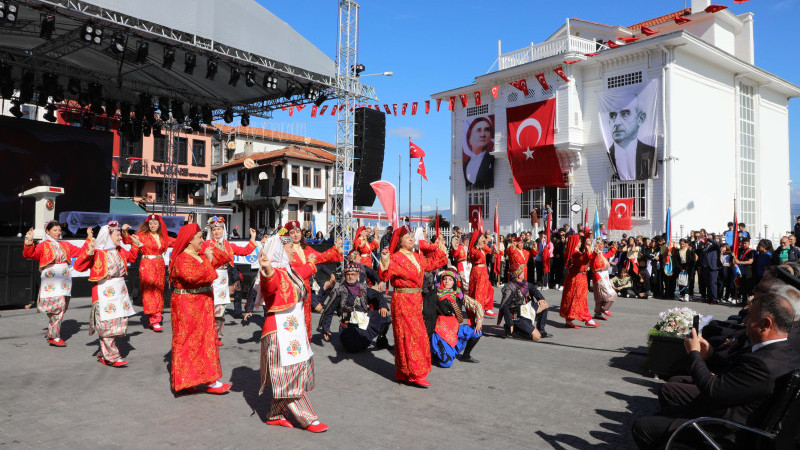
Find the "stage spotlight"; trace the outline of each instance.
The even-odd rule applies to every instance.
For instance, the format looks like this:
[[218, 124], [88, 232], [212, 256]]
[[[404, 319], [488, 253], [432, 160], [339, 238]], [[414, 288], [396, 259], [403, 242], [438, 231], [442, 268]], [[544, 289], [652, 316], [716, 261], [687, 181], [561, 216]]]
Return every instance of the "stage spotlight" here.
[[112, 38], [112, 47], [111, 47], [114, 52], [119, 54], [124, 52], [126, 48], [127, 38], [123, 34], [119, 33], [115, 33]]
[[319, 91], [315, 88], [313, 86], [310, 86], [306, 89], [305, 94], [305, 98], [311, 100], [313, 100], [317, 98], [319, 94]]
[[4, 1], [0, 1], [0, 18], [4, 17], [6, 21], [12, 23], [16, 22], [19, 7], [17, 3], [12, 3]]
[[235, 87], [238, 83], [239, 80], [241, 76], [241, 70], [237, 67], [232, 67], [231, 69], [230, 76], [228, 84]]
[[246, 86], [251, 87], [255, 86], [256, 80], [256, 74], [254, 70], [250, 69], [246, 70], [245, 79]]
[[48, 97], [49, 99], [49, 97], [43, 86], [40, 86], [37, 97], [35, 103], [37, 106], [42, 107], [46, 106], [49, 102]]
[[53, 73], [47, 73], [42, 76], [42, 83], [41, 90], [45, 96], [49, 96], [53, 97], [53, 102], [59, 102], [63, 101], [64, 97], [63, 93], [63, 89], [58, 83], [58, 76]]
[[172, 106], [171, 110], [173, 119], [179, 124], [183, 124], [186, 120], [183, 110], [183, 106], [181, 102], [176, 100], [172, 100]]
[[324, 93], [320, 94], [314, 102], [315, 105], [320, 106], [327, 100], [327, 95]]
[[9, 110], [9, 111], [14, 117], [19, 118], [17, 119], [22, 118], [25, 114], [21, 109], [21, 105], [20, 101], [16, 100], [12, 101], [12, 106]]
[[81, 91], [81, 85], [80, 81], [76, 78], [69, 78], [68, 85], [68, 90], [70, 94], [75, 95], [80, 93]]
[[20, 88], [19, 95], [19, 99], [21, 103], [29, 103], [32, 99], [34, 92], [35, 74], [29, 71], [23, 72]]
[[39, 37], [48, 40], [52, 38], [52, 35], [55, 29], [55, 16], [51, 14], [41, 13], [40, 16], [40, 21], [41, 25]]
[[149, 43], [144, 41], [139, 40], [137, 46], [137, 52], [135, 62], [142, 64], [147, 62], [147, 58], [149, 54]]
[[163, 52], [163, 56], [162, 67], [170, 71], [175, 60], [175, 49], [171, 47], [164, 47]]
[[197, 56], [193, 53], [185, 53], [185, 64], [184, 73], [192, 75], [196, 66], [196, 60]]
[[366, 70], [364, 65], [362, 64], [356, 64], [352, 66], [351, 65], [351, 70], [355, 73], [356, 77], [359, 77], [361, 72], [362, 73]]
[[158, 102], [158, 108], [160, 111], [163, 120], [168, 117], [169, 113], [169, 98], [165, 97], [159, 97]]
[[213, 80], [214, 80], [215, 77], [218, 70], [218, 63], [217, 61], [213, 59], [209, 59], [207, 62], [207, 66], [206, 79]]
[[263, 79], [262, 85], [265, 89], [270, 90], [277, 90], [277, 79], [275, 76], [271, 75], [265, 75]]
[[250, 122], [250, 116], [247, 112], [243, 112], [241, 116], [241, 125], [245, 127], [249, 126]]
[[201, 113], [202, 121], [207, 124], [211, 124], [213, 120], [213, 111], [208, 105], [202, 107]]
[[94, 23], [89, 22], [84, 25], [83, 32], [83, 37], [86, 42], [90, 42], [99, 45], [102, 43], [103, 30]]
[[84, 128], [92, 129], [93, 128], [94, 120], [94, 115], [88, 112], [85, 112], [82, 114], [81, 121]]
[[229, 107], [224, 111], [223, 115], [223, 119], [225, 123], [229, 124], [233, 122], [234, 116], [233, 108]]
[[56, 122], [57, 118], [55, 115], [56, 106], [52, 102], [45, 107], [46, 112], [43, 116], [44, 119], [51, 123]]

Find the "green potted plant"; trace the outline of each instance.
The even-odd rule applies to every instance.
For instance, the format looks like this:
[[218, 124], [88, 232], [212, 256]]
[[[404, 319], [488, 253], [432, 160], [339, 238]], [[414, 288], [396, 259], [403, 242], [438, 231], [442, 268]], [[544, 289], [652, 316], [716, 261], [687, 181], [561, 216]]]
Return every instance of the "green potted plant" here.
[[675, 365], [686, 357], [686, 353], [684, 345], [684, 336], [690, 332], [694, 317], [698, 313], [688, 307], [670, 309], [659, 314], [659, 319], [655, 325], [648, 333], [648, 355], [644, 367], [662, 378], [668, 377]]

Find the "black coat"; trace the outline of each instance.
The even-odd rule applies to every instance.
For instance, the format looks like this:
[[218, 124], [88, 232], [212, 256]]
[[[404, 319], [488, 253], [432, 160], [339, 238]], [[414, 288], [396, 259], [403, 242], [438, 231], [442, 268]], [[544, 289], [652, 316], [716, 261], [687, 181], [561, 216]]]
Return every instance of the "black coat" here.
[[[788, 261], [795, 261], [800, 259], [800, 249], [794, 246], [790, 246], [788, 256]], [[771, 265], [777, 265], [781, 264], [780, 255], [781, 249], [780, 247], [774, 251], [773, 251], [771, 259]]]
[[481, 189], [494, 187], [494, 176], [493, 171], [495, 156], [488, 152], [483, 158], [480, 165], [476, 176], [475, 183], [470, 183], [467, 179], [466, 172], [467, 162], [463, 162], [463, 169], [465, 184], [467, 188], [472, 187]]
[[678, 248], [672, 250], [673, 273], [679, 273], [683, 271], [689, 273], [693, 270], [696, 263], [696, 255], [693, 249], [689, 246], [686, 253], [686, 264], [681, 263], [680, 254]]
[[697, 253], [698, 263], [699, 266], [713, 270], [718, 270], [721, 268], [720, 253], [720, 246], [715, 240], [707, 240], [705, 246], [698, 249]]
[[[642, 180], [651, 178], [656, 175], [656, 150], [654, 146], [647, 145], [640, 141], [637, 144], [635, 164], [636, 172], [636, 180]], [[609, 150], [609, 157], [614, 170], [618, 175], [617, 168], [615, 150], [615, 145], [612, 145]]]

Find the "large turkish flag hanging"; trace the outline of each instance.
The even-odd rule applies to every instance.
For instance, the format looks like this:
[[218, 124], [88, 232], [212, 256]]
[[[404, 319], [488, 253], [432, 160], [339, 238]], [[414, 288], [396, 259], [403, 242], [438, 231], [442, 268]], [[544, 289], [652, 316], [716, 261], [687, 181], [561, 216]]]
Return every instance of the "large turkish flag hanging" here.
[[565, 182], [554, 145], [554, 125], [556, 100], [554, 98], [543, 101], [506, 109], [506, 113], [508, 126], [507, 147], [515, 188], [517, 194], [539, 187], [566, 187]]
[[634, 202], [634, 198], [624, 198], [620, 199], [613, 199], [612, 201], [611, 210], [609, 214], [608, 225], [608, 230], [631, 230], [631, 225], [632, 211]]

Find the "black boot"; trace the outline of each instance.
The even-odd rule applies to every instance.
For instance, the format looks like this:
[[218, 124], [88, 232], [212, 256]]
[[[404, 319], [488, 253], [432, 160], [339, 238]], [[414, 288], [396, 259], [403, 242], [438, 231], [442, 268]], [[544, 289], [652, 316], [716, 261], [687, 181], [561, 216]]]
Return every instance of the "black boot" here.
[[467, 342], [466, 346], [462, 355], [460, 359], [463, 362], [478, 363], [479, 361], [471, 357], [471, 352], [472, 350], [480, 339], [480, 337], [475, 338], [470, 338]]
[[389, 329], [390, 323], [384, 323], [380, 333], [376, 340], [376, 348], [381, 349], [388, 349], [389, 347], [388, 339], [386, 336]]

